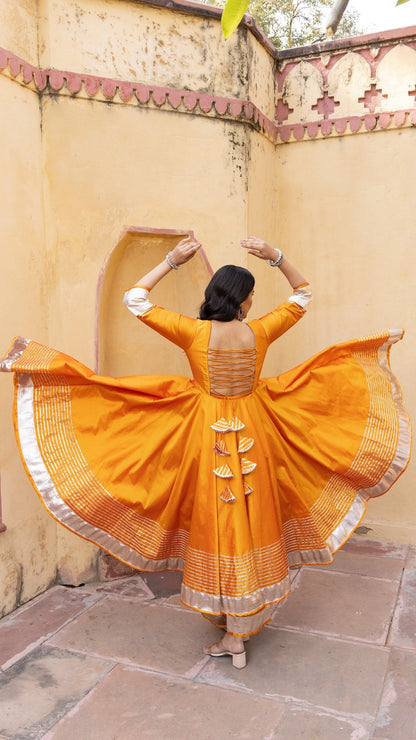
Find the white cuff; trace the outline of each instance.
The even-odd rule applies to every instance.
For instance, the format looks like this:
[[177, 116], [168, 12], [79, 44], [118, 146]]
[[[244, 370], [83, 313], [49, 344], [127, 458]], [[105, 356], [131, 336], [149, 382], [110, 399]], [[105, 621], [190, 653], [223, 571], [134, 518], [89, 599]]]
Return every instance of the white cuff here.
[[148, 312], [154, 305], [148, 300], [149, 291], [147, 289], [139, 287], [133, 287], [125, 292], [123, 301], [128, 310], [132, 312], [136, 316], [141, 316]]
[[289, 302], [294, 302], [306, 311], [309, 305], [313, 298], [311, 290], [311, 286], [309, 284], [295, 289], [293, 293], [288, 299]]

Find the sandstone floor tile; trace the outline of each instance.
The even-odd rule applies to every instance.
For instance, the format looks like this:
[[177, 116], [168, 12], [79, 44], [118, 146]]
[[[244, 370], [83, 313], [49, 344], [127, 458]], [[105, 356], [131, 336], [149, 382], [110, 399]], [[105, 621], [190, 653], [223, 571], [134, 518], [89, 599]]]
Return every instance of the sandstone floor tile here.
[[314, 566], [314, 570], [327, 570], [331, 572], [340, 572], [360, 575], [389, 580], [400, 581], [402, 575], [405, 562], [403, 558], [383, 558], [340, 550], [334, 556], [334, 563], [327, 565]]
[[181, 589], [182, 580], [183, 576], [182, 572], [174, 571], [164, 571], [160, 573], [152, 573], [142, 572], [141, 575], [144, 581], [153, 593], [155, 597], [164, 597], [179, 593]]
[[76, 650], [127, 663], [146, 667], [158, 671], [182, 675], [199, 671], [199, 663], [207, 660], [202, 651], [202, 646], [215, 642], [220, 632], [197, 613], [169, 608], [153, 602], [142, 603], [136, 600], [118, 599], [108, 596], [105, 600], [97, 604], [66, 627], [51, 639], [51, 643], [58, 647]]
[[141, 576], [130, 576], [125, 578], [114, 580], [100, 584], [97, 584], [96, 589], [97, 593], [113, 594], [143, 600], [153, 599], [154, 595]]
[[416, 653], [392, 648], [388, 669], [387, 677], [381, 701], [374, 734], [374, 740], [381, 740], [385, 738], [389, 740], [416, 740]]
[[146, 673], [132, 668], [117, 667], [99, 687], [88, 695], [80, 705], [51, 730], [44, 740], [71, 740], [75, 737], [91, 740], [135, 740], [149, 738], [156, 740], [195, 740], [207, 740], [229, 738], [237, 738], [241, 740], [269, 740], [285, 709], [284, 704], [259, 697], [251, 696], [177, 678]]
[[398, 600], [394, 614], [388, 641], [388, 645], [404, 648], [416, 649], [416, 604], [415, 597], [405, 593], [401, 593]]
[[272, 621], [273, 626], [282, 626], [329, 635], [346, 637], [381, 644], [385, 642], [398, 591], [398, 583], [368, 578], [358, 575], [303, 569], [299, 577], [295, 582], [292, 594], [275, 609]]
[[416, 554], [414, 548], [412, 548], [407, 559], [397, 603], [393, 618], [392, 626], [388, 641], [390, 645], [405, 648], [416, 649]]
[[179, 594], [174, 594], [166, 599], [163, 603], [167, 606], [171, 606], [176, 608], [181, 609], [186, 612], [189, 612], [189, 608], [187, 607], [181, 602]]
[[61, 586], [57, 586], [0, 621], [0, 667], [5, 668], [30, 649], [46, 639], [70, 619], [101, 598], [100, 595], [93, 594], [77, 589], [71, 589]]
[[369, 740], [371, 731], [369, 723], [360, 720], [335, 717], [318, 710], [314, 712], [294, 708], [287, 711], [273, 736], [273, 740]]
[[108, 581], [113, 579], [117, 579], [132, 575], [137, 575], [137, 569], [135, 569], [122, 562], [110, 554], [104, 552], [100, 554], [99, 563], [99, 581]]
[[52, 726], [111, 670], [113, 664], [108, 661], [41, 646], [0, 675], [0, 732], [13, 740], [34, 739], [43, 738], [45, 732]]
[[408, 556], [406, 560], [405, 565], [402, 582], [402, 590], [414, 596], [416, 601], [416, 548], [410, 548]]
[[291, 568], [289, 571], [289, 575], [291, 584], [293, 584], [293, 583], [298, 576], [301, 570], [301, 568], [299, 567], [294, 567], [296, 568]]
[[248, 692], [281, 700], [288, 699], [336, 712], [341, 712], [361, 717], [367, 715], [369, 719], [375, 717], [387, 667], [389, 651], [385, 648], [333, 639], [317, 635], [280, 629], [265, 628], [256, 636], [252, 637], [246, 647], [248, 660], [247, 667], [242, 670], [233, 669], [229, 657], [211, 658], [198, 676], [197, 681]]
[[374, 541], [361, 538], [357, 536], [353, 536], [344, 544], [339, 552], [352, 552], [370, 556], [400, 558], [405, 558], [409, 550], [409, 546], [403, 544]]

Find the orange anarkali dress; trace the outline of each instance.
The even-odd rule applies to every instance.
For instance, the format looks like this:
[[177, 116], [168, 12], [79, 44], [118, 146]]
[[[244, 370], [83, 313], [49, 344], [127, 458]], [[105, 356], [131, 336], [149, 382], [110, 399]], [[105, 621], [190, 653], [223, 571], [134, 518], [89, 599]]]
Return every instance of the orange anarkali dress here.
[[[259, 378], [268, 346], [303, 316], [308, 300], [308, 288], [297, 289], [290, 299], [262, 318], [248, 322], [255, 338], [255, 349], [225, 353], [209, 350], [210, 322], [192, 319], [150, 304], [146, 289], [135, 288], [127, 292], [127, 306], [145, 323], [185, 350], [194, 378], [166, 375], [114, 378], [99, 376], [73, 358], [30, 340], [16, 338], [0, 369], [15, 372], [16, 390], [15, 417], [16, 434], [27, 473], [49, 512], [69, 529], [138, 569], [152, 571], [175, 569], [183, 571], [182, 602], [201, 613], [251, 617], [244, 627], [234, 629], [235, 633], [256, 632], [270, 617], [270, 606], [287, 596], [291, 588], [287, 570], [292, 566], [331, 562], [333, 553], [347, 540], [362, 518], [368, 498], [385, 493], [406, 467], [410, 452], [410, 425], [388, 357], [391, 345], [402, 338], [402, 331], [387, 332], [333, 346], [278, 377]], [[230, 382], [240, 392], [230, 394]]]

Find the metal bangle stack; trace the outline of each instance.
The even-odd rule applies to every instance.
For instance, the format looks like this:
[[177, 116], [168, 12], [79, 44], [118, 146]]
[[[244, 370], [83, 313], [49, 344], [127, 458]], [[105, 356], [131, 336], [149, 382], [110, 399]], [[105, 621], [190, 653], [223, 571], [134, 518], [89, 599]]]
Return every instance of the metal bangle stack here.
[[278, 251], [278, 256], [276, 260], [269, 260], [271, 259], [266, 260], [267, 264], [274, 267], [275, 266], [280, 266], [284, 259], [284, 255], [280, 249], [276, 249], [277, 253]]
[[165, 258], [168, 264], [172, 269], [177, 270], [179, 269], [179, 265], [176, 265], [173, 261], [171, 255], [173, 253], [169, 252], [166, 256], [166, 258]]

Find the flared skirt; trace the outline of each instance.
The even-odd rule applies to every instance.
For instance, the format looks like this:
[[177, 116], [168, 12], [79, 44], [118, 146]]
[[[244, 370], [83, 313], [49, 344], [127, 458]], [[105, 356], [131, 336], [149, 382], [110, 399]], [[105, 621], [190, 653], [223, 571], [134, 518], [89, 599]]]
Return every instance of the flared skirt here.
[[410, 423], [402, 402], [401, 390], [389, 364], [389, 347], [403, 336], [399, 330], [335, 345], [278, 377], [262, 379], [253, 392], [242, 397], [215, 398], [197, 387], [193, 380], [180, 376], [141, 376], [115, 379], [97, 375], [69, 356], [29, 340], [17, 338], [0, 367], [15, 372], [15, 429], [25, 469], [48, 511], [63, 525], [139, 570], [183, 570], [182, 600], [187, 606], [207, 614], [254, 615], [285, 597], [290, 591], [289, 567], [328, 562], [359, 524], [369, 498], [385, 493], [405, 469], [410, 455]]

